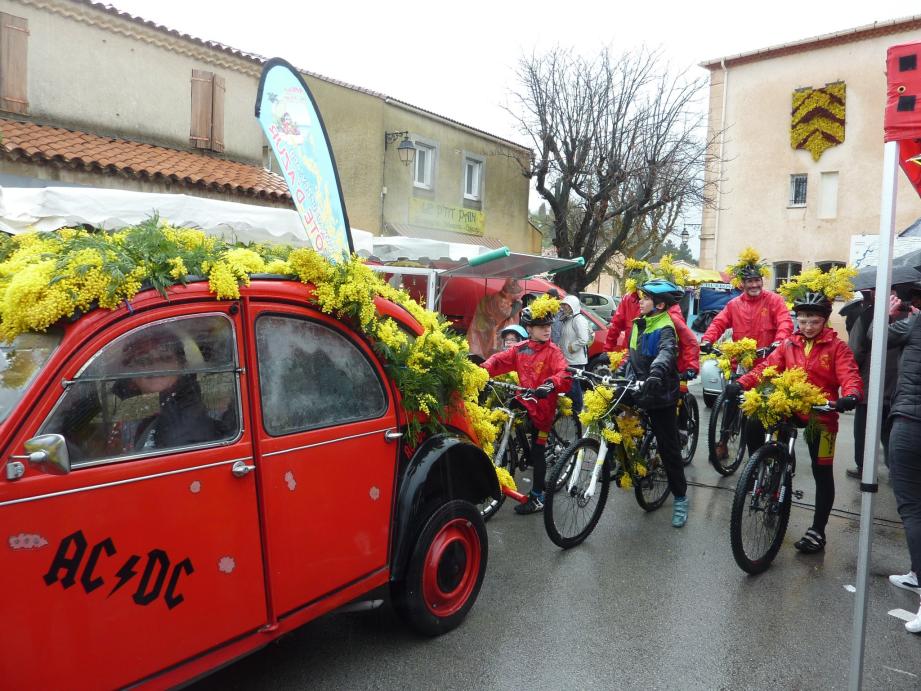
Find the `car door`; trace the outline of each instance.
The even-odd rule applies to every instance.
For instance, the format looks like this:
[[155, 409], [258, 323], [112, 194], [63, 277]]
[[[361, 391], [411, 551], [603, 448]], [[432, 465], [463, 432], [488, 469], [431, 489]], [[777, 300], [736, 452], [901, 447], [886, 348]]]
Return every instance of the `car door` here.
[[267, 548], [272, 603], [279, 619], [344, 586], [386, 575], [398, 443], [391, 437], [397, 428], [396, 408], [385, 375], [367, 344], [339, 322], [308, 308], [254, 303], [248, 323], [252, 328], [260, 413], [255, 421], [260, 451], [260, 483], [268, 537]]
[[0, 551], [0, 619], [3, 623], [4, 653], [0, 658], [0, 677], [7, 688], [122, 687], [256, 630], [266, 622], [265, 588], [254, 476], [242, 469], [253, 466], [252, 440], [246, 432], [245, 383], [241, 381], [240, 319], [228, 305], [207, 304], [166, 307], [129, 317], [77, 349], [42, 396], [9, 447], [21, 455], [26, 441], [41, 434], [61, 434], [72, 466], [66, 475], [31, 469], [18, 481], [0, 481], [0, 519], [7, 548]]

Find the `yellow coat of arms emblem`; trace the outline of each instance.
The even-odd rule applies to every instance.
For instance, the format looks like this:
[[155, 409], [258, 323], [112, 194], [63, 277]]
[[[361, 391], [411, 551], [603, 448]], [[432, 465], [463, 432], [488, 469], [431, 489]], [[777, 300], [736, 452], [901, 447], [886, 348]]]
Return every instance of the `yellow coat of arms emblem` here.
[[822, 88], [802, 88], [794, 91], [792, 99], [791, 142], [792, 148], [805, 150], [811, 153], [814, 160], [818, 161], [824, 151], [843, 142], [845, 137], [845, 82], [833, 82]]

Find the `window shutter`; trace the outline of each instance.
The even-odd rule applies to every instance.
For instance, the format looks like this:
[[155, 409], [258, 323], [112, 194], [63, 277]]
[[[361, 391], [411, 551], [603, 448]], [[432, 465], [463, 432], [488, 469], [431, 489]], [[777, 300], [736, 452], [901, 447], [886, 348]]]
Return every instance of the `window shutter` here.
[[196, 148], [211, 148], [212, 130], [211, 132], [213, 88], [213, 73], [193, 69], [191, 81], [191, 119], [190, 144]]
[[224, 110], [225, 88], [225, 78], [215, 75], [213, 75], [211, 130], [211, 149], [216, 152], [224, 152]]
[[23, 114], [28, 113], [27, 82], [28, 20], [5, 13], [0, 13], [0, 110]]

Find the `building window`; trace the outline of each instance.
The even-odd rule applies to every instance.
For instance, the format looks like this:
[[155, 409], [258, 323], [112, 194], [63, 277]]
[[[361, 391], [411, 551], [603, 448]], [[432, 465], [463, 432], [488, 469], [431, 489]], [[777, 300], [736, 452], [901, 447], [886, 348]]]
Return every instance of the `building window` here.
[[482, 196], [482, 184], [483, 160], [469, 155], [464, 158], [464, 199], [475, 201], [480, 201]]
[[807, 174], [795, 174], [790, 176], [790, 189], [789, 206], [793, 207], [806, 206], [807, 178]]
[[832, 268], [844, 268], [846, 265], [846, 263], [841, 261], [817, 261], [815, 264], [817, 268], [821, 271], [825, 273], [829, 272]]
[[820, 179], [820, 190], [818, 218], [823, 219], [831, 219], [836, 218], [837, 214], [838, 184], [838, 172], [822, 172]]
[[192, 147], [220, 152], [224, 152], [224, 112], [225, 82], [224, 78], [207, 71], [193, 69], [191, 81], [191, 118], [190, 141]]
[[802, 264], [799, 262], [779, 262], [774, 264], [774, 287], [775, 291], [781, 285], [800, 273], [802, 270]]
[[416, 152], [414, 170], [414, 186], [429, 190], [433, 188], [433, 174], [435, 154], [435, 147], [431, 145], [417, 141], [415, 142]]
[[27, 114], [29, 110], [27, 83], [27, 60], [29, 31], [28, 20], [5, 13], [0, 13], [0, 85], [0, 110], [20, 114]]

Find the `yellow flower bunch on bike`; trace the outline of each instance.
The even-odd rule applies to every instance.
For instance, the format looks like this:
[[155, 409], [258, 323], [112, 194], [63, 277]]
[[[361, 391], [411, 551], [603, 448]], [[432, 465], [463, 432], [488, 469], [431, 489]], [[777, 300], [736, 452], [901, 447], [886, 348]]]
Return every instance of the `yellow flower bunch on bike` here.
[[769, 428], [781, 420], [797, 415], [810, 416], [813, 406], [822, 405], [828, 402], [825, 394], [817, 387], [807, 381], [807, 373], [803, 368], [795, 367], [778, 373], [775, 367], [768, 367], [762, 373], [762, 379], [755, 388], [745, 392], [741, 408], [747, 416], [756, 416], [765, 427]]
[[602, 420], [611, 406], [614, 396], [614, 391], [608, 387], [604, 386], [597, 386], [592, 390], [586, 391], [583, 398], [583, 410], [579, 415], [579, 419], [583, 426], [587, 427]]
[[626, 356], [627, 352], [626, 350], [620, 350], [616, 351], [612, 351], [608, 352], [610, 367], [612, 371], [616, 371], [621, 365]]
[[756, 357], [757, 343], [753, 338], [744, 338], [738, 341], [727, 341], [718, 345], [722, 355], [717, 356], [713, 354], [706, 355], [701, 359], [715, 359], [724, 376], [728, 380], [733, 372], [736, 362], [747, 370], [753, 366]]
[[557, 400], [557, 408], [560, 414], [565, 417], [571, 417], [573, 414], [573, 402], [571, 398], [565, 395], [560, 395]]

